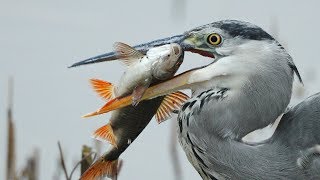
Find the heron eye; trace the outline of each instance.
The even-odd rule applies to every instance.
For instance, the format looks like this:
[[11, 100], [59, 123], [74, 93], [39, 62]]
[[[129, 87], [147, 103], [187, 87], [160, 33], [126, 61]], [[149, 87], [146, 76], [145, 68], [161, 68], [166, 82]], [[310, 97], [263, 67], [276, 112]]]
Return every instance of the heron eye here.
[[221, 44], [222, 40], [221, 36], [220, 35], [216, 33], [214, 33], [210, 34], [207, 38], [207, 42], [212, 45], [216, 46], [220, 44]]

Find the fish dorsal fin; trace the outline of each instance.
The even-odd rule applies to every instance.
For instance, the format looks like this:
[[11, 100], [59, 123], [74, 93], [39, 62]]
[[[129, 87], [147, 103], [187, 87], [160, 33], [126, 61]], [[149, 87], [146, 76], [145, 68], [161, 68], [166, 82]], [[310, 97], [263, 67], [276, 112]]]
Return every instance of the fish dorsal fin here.
[[110, 123], [108, 123], [108, 124], [101, 127], [94, 132], [93, 136], [98, 140], [102, 141], [106, 141], [115, 147], [117, 147], [116, 140], [116, 136], [114, 135], [112, 127]]
[[156, 119], [158, 123], [161, 123], [171, 117], [173, 111], [177, 110], [189, 99], [188, 95], [187, 95], [182, 92], [179, 91], [166, 95], [156, 113]]
[[130, 66], [140, 61], [141, 58], [145, 56], [145, 55], [140, 52], [132, 47], [124, 43], [119, 42], [115, 42], [117, 43], [114, 43], [114, 49], [118, 55], [118, 56], [123, 63], [128, 66]]
[[91, 82], [92, 87], [99, 95], [101, 97], [105, 100], [108, 100], [114, 97], [114, 85], [112, 83], [105, 81], [97, 79], [90, 79], [90, 84]]

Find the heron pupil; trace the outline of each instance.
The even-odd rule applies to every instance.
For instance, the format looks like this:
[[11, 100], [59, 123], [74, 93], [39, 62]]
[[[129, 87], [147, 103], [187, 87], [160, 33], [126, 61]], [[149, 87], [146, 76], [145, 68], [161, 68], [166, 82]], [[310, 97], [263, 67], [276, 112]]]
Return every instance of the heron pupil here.
[[217, 36], [211, 36], [210, 40], [211, 40], [212, 43], [216, 43], [218, 40]]

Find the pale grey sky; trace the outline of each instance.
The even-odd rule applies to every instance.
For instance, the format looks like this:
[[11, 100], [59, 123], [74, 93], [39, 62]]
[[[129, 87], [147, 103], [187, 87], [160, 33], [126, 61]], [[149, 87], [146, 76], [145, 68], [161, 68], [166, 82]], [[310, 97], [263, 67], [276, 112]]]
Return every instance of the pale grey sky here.
[[[305, 86], [308, 95], [320, 91], [320, 79], [317, 70], [320, 64], [318, 58], [320, 36], [319, 7], [320, 3], [316, 0], [302, 1], [287, 0], [283, 1], [274, 0], [262, 1], [249, 0], [245, 1], [233, 1], [229, 0], [221, 1], [212, 0], [194, 1], [186, 1], [184, 14], [178, 18], [174, 18], [176, 7], [172, 7], [175, 3], [171, 0], [152, 1], [148, 0], [127, 1], [121, 0], [114, 1], [98, 0], [88, 1], [81, 0], [57, 1], [39, 0], [0, 0], [0, 88], [0, 120], [0, 156], [1, 160], [0, 169], [0, 179], [4, 178], [5, 161], [7, 80], [10, 75], [15, 78], [14, 115], [17, 133], [17, 156], [18, 168], [22, 167], [26, 157], [31, 154], [35, 147], [40, 148], [40, 173], [41, 179], [50, 179], [55, 171], [58, 152], [57, 141], [60, 140], [65, 151], [69, 169], [80, 154], [82, 144], [92, 145], [91, 133], [97, 128], [108, 121], [109, 114], [89, 119], [79, 118], [84, 114], [100, 107], [103, 103], [88, 86], [88, 79], [95, 77], [116, 83], [124, 68], [117, 62], [103, 63], [71, 69], [66, 67], [77, 61], [112, 50], [112, 44], [116, 41], [122, 41], [132, 45], [181, 33], [193, 27], [224, 19], [237, 19], [252, 22], [272, 33], [271, 23], [277, 22], [279, 30], [280, 42], [285, 42], [305, 82]], [[173, 173], [169, 153], [170, 120], [158, 126], [153, 119], [150, 124], [130, 147], [121, 157], [124, 161], [124, 167], [119, 179], [173, 179]], [[201, 179], [188, 162], [183, 152], [179, 146], [179, 154], [182, 161], [184, 180]], [[200, 64], [206, 63], [205, 59], [196, 55], [187, 53], [181, 71]]]

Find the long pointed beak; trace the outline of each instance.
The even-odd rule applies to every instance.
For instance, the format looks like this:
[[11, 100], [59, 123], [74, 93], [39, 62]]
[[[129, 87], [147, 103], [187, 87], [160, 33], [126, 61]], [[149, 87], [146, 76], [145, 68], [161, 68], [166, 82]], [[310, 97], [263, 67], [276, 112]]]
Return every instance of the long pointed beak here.
[[[191, 77], [201, 68], [197, 68], [192, 70], [191, 70], [178, 75], [171, 79], [161, 83], [148, 88], [145, 92], [141, 100], [152, 99], [156, 97], [164, 95], [184, 89], [187, 89], [194, 83]], [[105, 113], [128, 106], [132, 104], [132, 96], [130, 95], [131, 96], [119, 97], [121, 98], [116, 98], [108, 102], [101, 108], [95, 112], [82, 116], [85, 117], [89, 117]]]
[[[188, 48], [190, 48], [190, 45], [182, 43], [186, 39], [186, 35], [184, 34], [180, 35], [178, 35], [167, 38], [161, 39], [138, 45], [134, 46], [135, 49], [145, 54], [150, 48], [167, 44], [171, 43], [175, 43], [179, 44], [182, 48], [184, 50], [188, 50]], [[90, 58], [76, 63], [72, 64], [69, 68], [83, 65], [97, 63], [106, 61], [110, 61], [119, 59], [119, 58], [116, 52], [110, 52], [108, 53], [107, 53]]]

